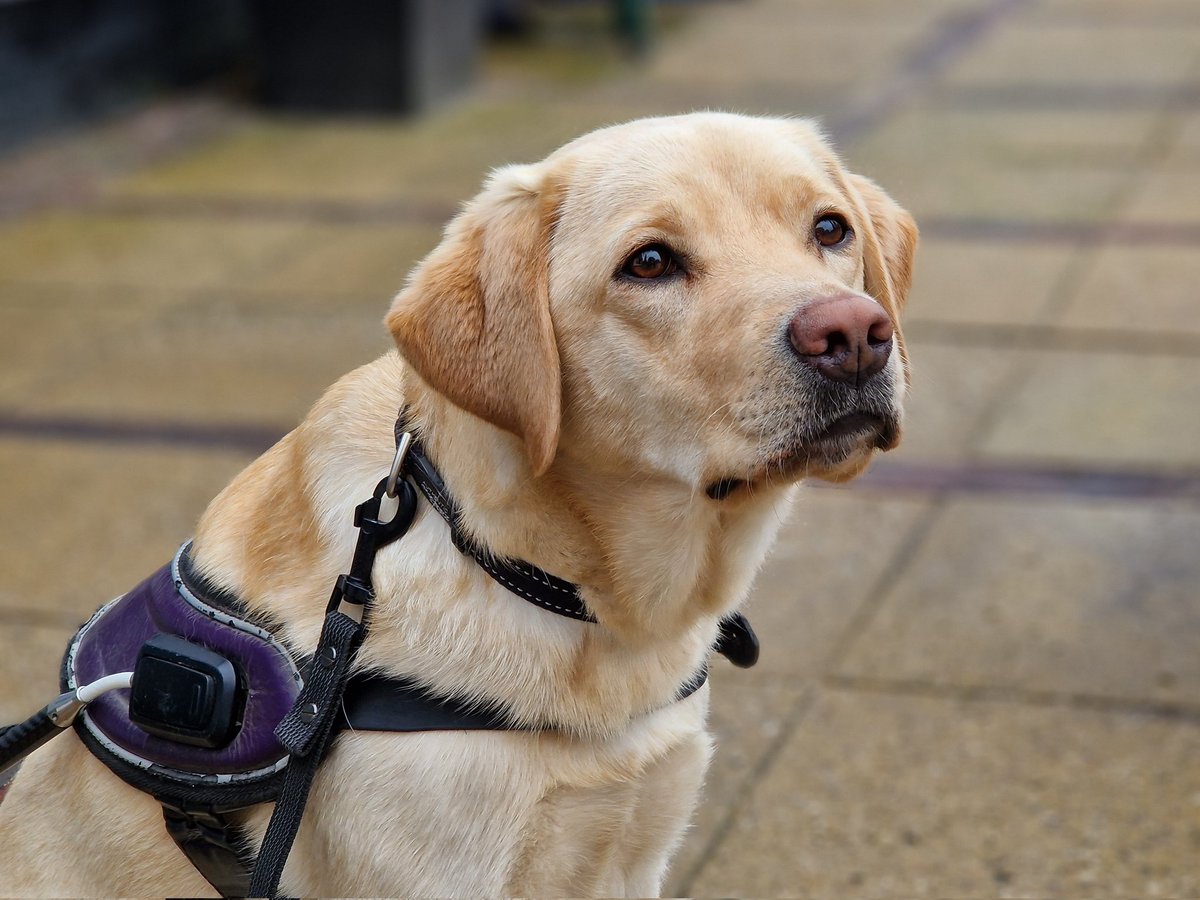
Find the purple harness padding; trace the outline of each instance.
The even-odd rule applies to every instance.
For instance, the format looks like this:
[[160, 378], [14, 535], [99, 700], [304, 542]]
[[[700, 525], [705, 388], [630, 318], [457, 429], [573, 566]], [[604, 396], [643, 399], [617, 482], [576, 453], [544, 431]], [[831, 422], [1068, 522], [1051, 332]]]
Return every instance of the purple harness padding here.
[[286, 765], [287, 752], [276, 739], [273, 731], [294, 702], [303, 682], [287, 651], [262, 629], [206, 604], [190, 593], [178, 574], [179, 555], [171, 565], [165, 566], [126, 594], [99, 610], [76, 636], [68, 650], [64, 674], [69, 689], [109, 674], [133, 670], [142, 645], [156, 634], [171, 634], [198, 643], [226, 657], [236, 666], [241, 684], [248, 685], [242, 724], [232, 742], [219, 750], [192, 746], [152, 736], [131, 722], [128, 715], [129, 689], [110, 691], [92, 702], [80, 716], [86, 728], [109, 750], [131, 764], [146, 768], [153, 764], [185, 779], [213, 777], [219, 782], [259, 778]]

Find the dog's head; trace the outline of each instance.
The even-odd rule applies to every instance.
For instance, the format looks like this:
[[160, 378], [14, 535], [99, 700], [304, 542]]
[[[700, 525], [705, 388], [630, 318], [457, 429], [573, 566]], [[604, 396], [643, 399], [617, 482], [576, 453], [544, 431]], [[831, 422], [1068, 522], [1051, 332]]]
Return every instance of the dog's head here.
[[870, 181], [847, 172], [814, 128], [806, 122], [707, 113], [632, 122], [585, 135], [538, 164], [503, 168], [449, 226], [441, 244], [417, 267], [386, 319], [401, 351], [424, 381], [459, 407], [521, 438], [534, 474], [544, 473], [557, 458], [680, 481], [722, 497], [746, 485], [789, 483], [806, 474], [839, 481], [861, 472], [875, 449], [891, 449], [899, 439], [908, 368], [898, 320], [909, 288], [917, 233], [913, 219]]

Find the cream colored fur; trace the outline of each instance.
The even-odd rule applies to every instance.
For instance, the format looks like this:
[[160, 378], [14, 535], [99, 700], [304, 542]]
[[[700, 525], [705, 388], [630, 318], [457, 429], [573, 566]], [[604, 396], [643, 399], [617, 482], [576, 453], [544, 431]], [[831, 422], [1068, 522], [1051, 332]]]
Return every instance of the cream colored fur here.
[[[846, 173], [812, 126], [803, 121], [700, 114], [635, 122], [586, 135], [537, 165], [501, 169], [448, 229], [444, 242], [416, 270], [387, 318], [400, 349], [340, 379], [298, 428], [245, 470], [207, 509], [196, 534], [195, 554], [204, 571], [278, 624], [280, 636], [301, 652], [315, 645], [330, 584], [349, 562], [354, 540], [351, 509], [388, 469], [396, 411], [406, 404], [476, 538], [497, 553], [523, 558], [578, 584], [599, 625], [548, 614], [506, 591], [451, 545], [444, 522], [425, 505], [408, 535], [379, 554], [375, 568], [378, 601], [360, 661], [364, 667], [417, 676], [439, 689], [502, 702], [519, 717], [558, 726], [541, 733], [343, 734], [320, 772], [281, 887], [291, 895], [500, 896], [655, 895], [693, 811], [712, 749], [705, 727], [708, 688], [676, 703], [673, 694], [707, 659], [720, 618], [743, 602], [801, 476], [842, 479], [861, 472], [875, 446], [864, 437], [817, 454], [801, 447], [819, 407], [821, 386], [803, 374], [781, 335], [802, 304], [833, 293], [866, 292], [897, 320], [909, 284], [916, 233], [910, 218], [871, 183]], [[30, 757], [0, 811], [0, 893], [22, 895], [207, 895], [212, 891], [165, 835], [156, 803], [115, 779], [69, 734]], [[640, 284], [617, 274], [629, 253], [657, 240], [687, 255], [687, 276]], [[845, 253], [824, 252], [811, 241], [814, 216], [830, 209], [846, 215], [856, 234]], [[899, 422], [907, 378], [899, 334], [880, 394]], [[711, 500], [704, 487], [726, 477], [746, 482], [725, 500]], [[244, 815], [256, 842], [270, 813], [264, 806]]]

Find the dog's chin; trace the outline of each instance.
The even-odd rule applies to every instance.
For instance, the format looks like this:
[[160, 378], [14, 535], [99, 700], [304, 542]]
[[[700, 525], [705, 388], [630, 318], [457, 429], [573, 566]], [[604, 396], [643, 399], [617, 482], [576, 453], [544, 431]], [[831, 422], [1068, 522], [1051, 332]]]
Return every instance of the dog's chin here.
[[785, 486], [805, 477], [840, 483], [854, 478], [864, 470], [875, 452], [893, 449], [899, 443], [900, 429], [897, 419], [868, 412], [854, 412], [831, 421], [774, 456], [746, 477], [721, 479], [707, 486], [707, 494], [715, 499], [722, 499], [732, 493], [744, 490], [751, 493], [761, 488]]
[[899, 424], [893, 419], [872, 413], [856, 412], [837, 419], [805, 442], [799, 453], [802, 475], [835, 482], [843, 482], [860, 474], [869, 462], [875, 451], [888, 451], [899, 443]]

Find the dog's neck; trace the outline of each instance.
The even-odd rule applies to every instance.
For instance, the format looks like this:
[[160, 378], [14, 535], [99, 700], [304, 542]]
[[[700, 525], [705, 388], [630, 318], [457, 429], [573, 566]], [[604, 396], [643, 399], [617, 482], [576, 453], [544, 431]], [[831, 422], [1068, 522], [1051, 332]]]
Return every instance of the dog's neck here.
[[519, 439], [451, 405], [410, 374], [408, 388], [409, 408], [427, 449], [462, 508], [464, 522], [479, 544], [497, 555], [530, 561], [547, 571], [581, 585], [585, 601], [604, 626], [628, 642], [662, 642], [731, 611], [741, 600], [783, 517], [780, 509], [790, 492], [778, 489], [721, 503], [677, 478], [646, 474], [633, 467], [612, 466], [563, 445], [547, 473], [534, 478]]
[[302, 425], [246, 470], [208, 509], [196, 534], [195, 558], [206, 575], [240, 593], [249, 605], [279, 623], [282, 636], [298, 649], [315, 646], [328, 589], [350, 560], [354, 539], [351, 511], [388, 469], [396, 408], [403, 402], [462, 512], [463, 523], [480, 544], [499, 556], [518, 557], [577, 584], [598, 625], [549, 614], [505, 590], [452, 546], [445, 522], [430, 508], [422, 511], [408, 535], [379, 554], [374, 572], [378, 595], [370, 636], [359, 657], [365, 666], [420, 677], [442, 689], [501, 701], [527, 719], [548, 719], [584, 731], [609, 731], [638, 714], [663, 705], [704, 660], [721, 616], [741, 602], [780, 522], [785, 491], [752, 503], [720, 504], [679, 483], [638, 478], [590, 467], [565, 448], [545, 476], [534, 479], [516, 438], [456, 408], [425, 386], [393, 353], [341, 379], [320, 401]]

